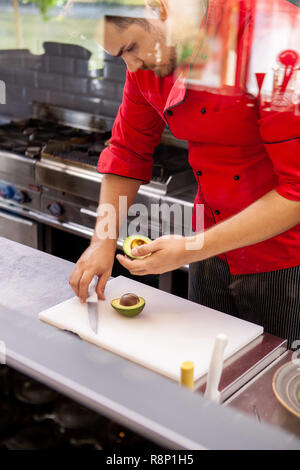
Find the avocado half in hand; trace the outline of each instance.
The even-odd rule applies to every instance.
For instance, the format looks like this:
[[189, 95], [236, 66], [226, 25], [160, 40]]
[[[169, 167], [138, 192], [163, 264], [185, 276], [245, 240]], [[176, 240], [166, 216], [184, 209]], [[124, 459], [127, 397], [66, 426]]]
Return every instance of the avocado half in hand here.
[[123, 315], [128, 317], [132, 317], [136, 316], [141, 313], [145, 306], [145, 302], [144, 298], [136, 296], [135, 294], [130, 293], [126, 293], [120, 298], [115, 299], [111, 301], [111, 306], [119, 313]]
[[133, 249], [142, 245], [147, 244], [152, 242], [152, 240], [142, 235], [134, 235], [126, 238], [123, 244], [123, 250], [126, 256], [127, 256], [132, 259], [142, 259], [148, 256], [149, 256], [149, 254], [144, 256], [138, 257], [134, 257], [131, 252]]

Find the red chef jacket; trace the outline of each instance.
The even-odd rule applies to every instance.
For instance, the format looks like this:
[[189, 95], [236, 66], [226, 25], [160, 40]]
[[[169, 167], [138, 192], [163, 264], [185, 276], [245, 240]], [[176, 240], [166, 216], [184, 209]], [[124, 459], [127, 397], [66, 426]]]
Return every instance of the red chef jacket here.
[[[187, 77], [190, 65], [175, 81], [172, 76], [160, 78], [152, 71], [127, 72], [123, 100], [114, 124], [110, 146], [101, 153], [98, 164], [98, 172], [119, 175], [141, 180], [145, 183], [151, 181], [154, 149], [159, 143], [164, 126], [168, 124], [173, 135], [179, 139], [187, 140], [189, 144], [189, 162], [194, 172], [199, 187], [194, 204], [204, 204], [204, 225], [206, 229], [225, 220], [241, 211], [274, 188], [282, 196], [291, 200], [300, 201], [300, 118], [293, 111], [260, 113], [258, 100], [252, 95], [247, 93], [235, 96], [228, 96], [195, 90], [187, 85]], [[272, 271], [300, 265], [300, 224], [289, 230], [263, 242], [225, 253], [219, 256], [228, 262], [231, 274], [243, 274]], [[196, 213], [194, 205], [193, 222], [194, 230]]]

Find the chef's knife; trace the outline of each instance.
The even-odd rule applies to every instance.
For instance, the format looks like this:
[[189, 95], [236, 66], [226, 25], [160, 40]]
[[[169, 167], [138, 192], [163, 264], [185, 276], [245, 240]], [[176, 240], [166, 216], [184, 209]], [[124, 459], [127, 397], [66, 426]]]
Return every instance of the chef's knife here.
[[87, 300], [88, 314], [90, 328], [94, 331], [95, 334], [99, 333], [98, 332], [98, 303], [97, 299], [96, 301]]
[[[89, 294], [89, 298], [87, 300], [88, 315], [89, 323], [90, 327], [95, 334], [99, 333], [98, 332], [98, 298], [96, 292], [97, 279], [94, 276], [94, 278], [90, 284], [88, 294]], [[97, 298], [94, 300], [95, 296]]]

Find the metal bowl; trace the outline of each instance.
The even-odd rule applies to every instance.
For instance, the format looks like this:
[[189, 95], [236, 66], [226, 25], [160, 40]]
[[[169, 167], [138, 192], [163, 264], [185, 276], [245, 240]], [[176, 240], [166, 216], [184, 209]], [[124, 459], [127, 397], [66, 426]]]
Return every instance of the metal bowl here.
[[289, 362], [278, 368], [273, 377], [272, 385], [274, 393], [276, 397], [283, 406], [290, 412], [297, 417], [300, 418], [300, 366], [297, 366], [294, 362]]

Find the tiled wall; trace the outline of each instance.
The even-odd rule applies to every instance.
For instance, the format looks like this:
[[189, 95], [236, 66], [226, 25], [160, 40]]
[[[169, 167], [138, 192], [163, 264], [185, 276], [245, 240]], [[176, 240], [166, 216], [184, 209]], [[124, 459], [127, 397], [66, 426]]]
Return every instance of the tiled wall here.
[[121, 102], [126, 72], [126, 66], [121, 58], [116, 59], [105, 53], [103, 69], [89, 70], [89, 61], [91, 54], [87, 49], [76, 45], [63, 44], [47, 41], [44, 45], [45, 53], [40, 56], [33, 55], [27, 50], [0, 50], [0, 79], [6, 84], [6, 104], [0, 104], [0, 113], [14, 116], [27, 117], [31, 116], [32, 102], [44, 103], [114, 118]]

